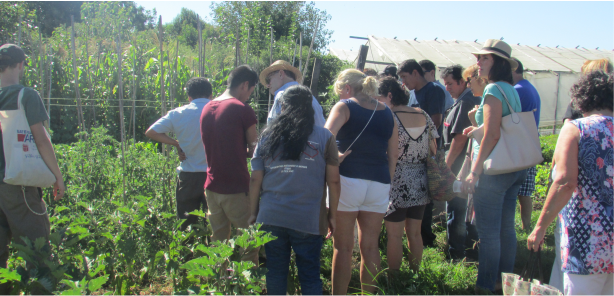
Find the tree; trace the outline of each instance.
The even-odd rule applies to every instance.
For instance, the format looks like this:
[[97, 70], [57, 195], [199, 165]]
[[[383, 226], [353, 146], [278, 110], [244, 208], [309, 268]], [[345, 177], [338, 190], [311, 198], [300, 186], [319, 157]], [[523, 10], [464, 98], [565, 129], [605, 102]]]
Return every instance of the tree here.
[[206, 38], [215, 37], [219, 36], [219, 32], [209, 24], [208, 24], [192, 10], [187, 8], [182, 8], [180, 14], [175, 17], [171, 22], [165, 26], [165, 31], [173, 37], [179, 38], [180, 42], [193, 48], [198, 45], [198, 21], [200, 19], [203, 36], [203, 41]]
[[327, 22], [332, 18], [329, 14], [316, 8], [314, 3], [282, 1], [259, 1], [255, 2], [243, 1], [235, 1], [231, 2], [215, 2], [211, 4], [212, 16], [215, 24], [218, 25], [224, 35], [233, 36], [239, 31], [242, 38], [246, 38], [248, 27], [251, 33], [250, 52], [256, 53], [268, 49], [270, 29], [272, 25], [274, 32], [274, 37], [276, 41], [285, 37], [296, 42], [299, 37], [299, 32], [303, 33], [303, 44], [309, 44], [319, 17], [320, 21], [317, 36], [314, 43], [314, 51], [322, 50], [331, 42], [332, 31], [325, 29]]
[[51, 36], [54, 29], [59, 26], [65, 24], [71, 25], [71, 15], [73, 15], [75, 22], [79, 22], [81, 15], [81, 6], [85, 1], [33, 1], [31, 2], [26, 2], [28, 9], [33, 10], [35, 13], [37, 22], [41, 29], [43, 36], [47, 37]]

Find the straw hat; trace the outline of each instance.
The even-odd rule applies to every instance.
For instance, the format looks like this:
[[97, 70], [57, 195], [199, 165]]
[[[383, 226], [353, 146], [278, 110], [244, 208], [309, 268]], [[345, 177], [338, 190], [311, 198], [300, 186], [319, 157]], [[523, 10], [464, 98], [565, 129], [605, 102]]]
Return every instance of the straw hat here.
[[288, 62], [281, 60], [277, 60], [272, 64], [261, 72], [259, 76], [260, 83], [264, 85], [265, 86], [267, 86], [266, 79], [269, 74], [275, 72], [279, 70], [286, 70], [290, 71], [295, 74], [296, 80], [294, 80], [299, 82], [302, 81], [302, 75], [300, 71], [296, 68], [294, 67]]
[[513, 59], [511, 57], [511, 53], [512, 49], [507, 43], [500, 40], [494, 39], [487, 39], [482, 48], [479, 52], [473, 52], [472, 54], [478, 57], [478, 55], [491, 54], [496, 55], [505, 59], [509, 61], [513, 72], [518, 67], [518, 63]]

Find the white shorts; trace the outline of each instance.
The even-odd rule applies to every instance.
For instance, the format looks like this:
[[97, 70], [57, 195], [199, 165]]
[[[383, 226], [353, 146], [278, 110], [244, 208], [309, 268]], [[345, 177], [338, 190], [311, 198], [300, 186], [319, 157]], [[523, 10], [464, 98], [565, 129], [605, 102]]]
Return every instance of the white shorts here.
[[581, 275], [564, 273], [564, 295], [613, 295], [614, 289], [613, 274], [601, 274]]
[[385, 184], [374, 181], [346, 177], [340, 176], [341, 191], [340, 196], [338, 210], [341, 211], [366, 211], [380, 213], [386, 213], [389, 203], [390, 184]]

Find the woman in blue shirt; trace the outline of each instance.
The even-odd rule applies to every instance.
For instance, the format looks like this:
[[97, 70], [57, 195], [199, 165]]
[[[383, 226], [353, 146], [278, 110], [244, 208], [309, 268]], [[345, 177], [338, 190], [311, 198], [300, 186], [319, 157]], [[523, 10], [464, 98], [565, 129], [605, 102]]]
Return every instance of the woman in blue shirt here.
[[[268, 295], [286, 295], [287, 279], [292, 248], [295, 253], [302, 293], [306, 295], [322, 295], [322, 282], [320, 278], [320, 253], [327, 222], [330, 234], [334, 233], [336, 209], [340, 192], [338, 152], [334, 136], [325, 128], [314, 125], [314, 110], [312, 106], [312, 95], [308, 87], [298, 85], [289, 87], [280, 98], [281, 106], [281, 114], [272, 121], [262, 134], [251, 161], [252, 171], [250, 182], [250, 202], [251, 216], [248, 221], [251, 225], [255, 222], [262, 223], [261, 230], [271, 232], [277, 239], [266, 244], [267, 266], [266, 285]], [[325, 198], [325, 182], [329, 188], [331, 208], [326, 218]]]
[[[475, 116], [478, 126], [484, 125], [484, 135], [482, 141], [478, 142], [474, 139], [473, 163], [471, 167], [471, 171], [463, 185], [464, 192], [473, 194], [476, 221], [480, 244], [478, 275], [476, 286], [476, 290], [488, 290], [493, 291], [501, 289], [501, 272], [513, 272], [516, 250], [516, 237], [514, 220], [516, 199], [520, 186], [526, 178], [527, 170], [497, 175], [489, 175], [483, 174], [483, 164], [499, 140], [502, 118], [512, 113], [497, 85], [501, 87], [515, 112], [521, 112], [521, 106], [519, 96], [513, 85], [512, 71], [519, 65], [511, 58], [511, 47], [503, 41], [492, 39], [488, 39], [479, 52], [473, 53], [477, 58], [478, 72], [479, 77], [487, 78], [489, 83], [484, 90], [481, 103]], [[467, 127], [463, 133], [469, 136], [475, 127]], [[479, 185], [475, 186], [479, 179]]]

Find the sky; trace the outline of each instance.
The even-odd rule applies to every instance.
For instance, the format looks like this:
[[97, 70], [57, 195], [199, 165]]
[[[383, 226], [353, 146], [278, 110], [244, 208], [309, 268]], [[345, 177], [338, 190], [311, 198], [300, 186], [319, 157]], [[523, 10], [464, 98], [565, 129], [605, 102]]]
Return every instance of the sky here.
[[[578, 46], [593, 49], [612, 50], [614, 46], [614, 1], [591, 2], [581, 1], [506, 2], [494, 1], [431, 1], [427, 2], [407, 1], [395, 1], [389, 2], [377, 1], [315, 1], [316, 8], [325, 11], [333, 17], [326, 25], [327, 29], [334, 31], [329, 47], [356, 51], [366, 40], [352, 39], [348, 36], [366, 37], [370, 35], [388, 38], [428, 40], [439, 39], [468, 41], [504, 38], [507, 43], [525, 45], [574, 48]], [[211, 21], [210, 1], [135, 1], [148, 10], [156, 8], [158, 15], [162, 15], [163, 23], [170, 22], [180, 11], [182, 7], [192, 9], [207, 21]]]

